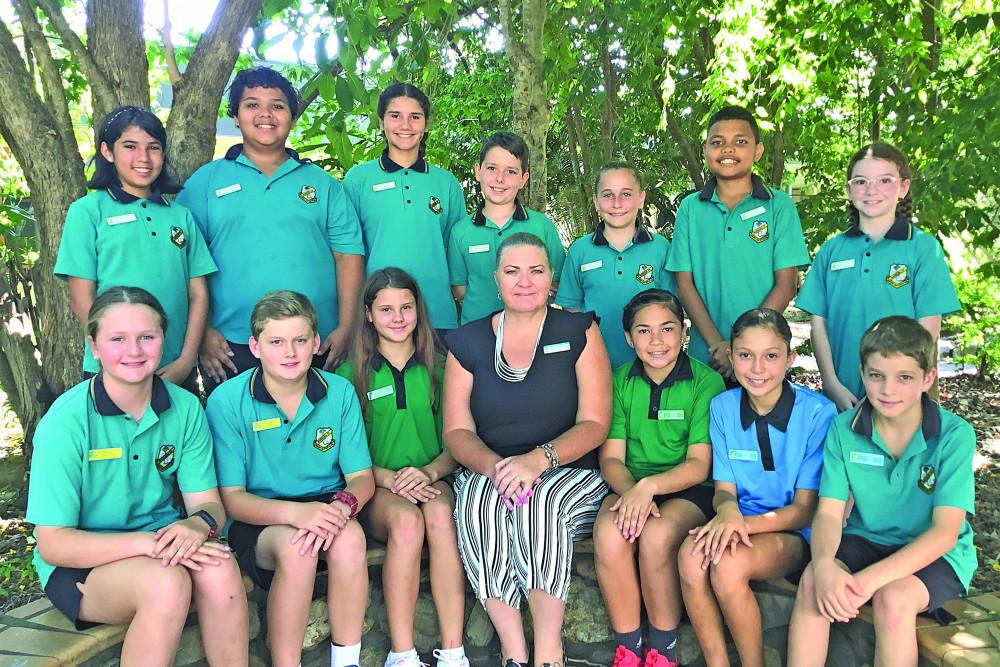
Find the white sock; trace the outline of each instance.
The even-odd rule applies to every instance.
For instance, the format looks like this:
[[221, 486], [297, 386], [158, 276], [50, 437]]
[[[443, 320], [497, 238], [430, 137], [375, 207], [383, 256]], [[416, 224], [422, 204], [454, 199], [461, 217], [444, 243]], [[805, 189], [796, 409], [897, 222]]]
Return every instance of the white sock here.
[[416, 648], [412, 648], [408, 650], [401, 652], [389, 652], [386, 660], [386, 664], [391, 664], [398, 660], [410, 655], [417, 656], [415, 649]]
[[360, 659], [361, 643], [359, 642], [350, 646], [339, 646], [331, 642], [331, 667], [349, 667], [359, 665]]
[[460, 659], [465, 656], [464, 645], [460, 645], [457, 647], [449, 649], [440, 648], [435, 654], [439, 659], [454, 660]]

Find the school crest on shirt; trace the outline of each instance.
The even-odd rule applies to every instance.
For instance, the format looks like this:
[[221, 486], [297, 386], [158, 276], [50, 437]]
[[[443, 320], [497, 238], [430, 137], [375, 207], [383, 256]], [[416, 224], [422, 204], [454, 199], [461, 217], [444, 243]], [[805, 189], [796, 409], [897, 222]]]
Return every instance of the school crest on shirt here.
[[920, 473], [918, 481], [918, 486], [924, 493], [931, 494], [936, 489], [936, 474], [933, 466], [927, 465], [923, 465], [920, 469]]
[[301, 200], [308, 204], [315, 203], [318, 201], [315, 188], [308, 185], [303, 185], [298, 195]]
[[162, 445], [159, 449], [155, 461], [155, 465], [158, 471], [163, 472], [170, 468], [174, 461], [175, 449], [174, 445]]
[[443, 214], [443, 208], [440, 199], [434, 196], [430, 196], [428, 206], [431, 211], [437, 215]]
[[328, 427], [321, 427], [317, 429], [313, 445], [317, 449], [322, 452], [325, 452], [331, 449], [335, 444], [335, 440], [332, 428]]
[[186, 238], [182, 229], [173, 225], [170, 230], [171, 234], [171, 240], [177, 248], [183, 249], [187, 244]]
[[910, 279], [908, 273], [908, 267], [904, 264], [892, 264], [890, 268], [889, 273], [886, 277], [886, 282], [897, 289], [909, 283]]
[[635, 275], [637, 281], [644, 285], [648, 285], [652, 283], [654, 279], [653, 266], [646, 264], [641, 264], [638, 269], [636, 276]]
[[761, 243], [769, 238], [769, 231], [767, 222], [763, 220], [755, 220], [751, 225], [749, 236], [757, 243]]

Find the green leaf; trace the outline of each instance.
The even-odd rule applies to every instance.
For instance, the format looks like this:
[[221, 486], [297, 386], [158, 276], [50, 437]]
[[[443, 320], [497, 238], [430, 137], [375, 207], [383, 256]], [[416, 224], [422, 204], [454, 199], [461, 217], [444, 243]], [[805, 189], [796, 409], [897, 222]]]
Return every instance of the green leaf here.
[[351, 90], [351, 87], [346, 78], [342, 77], [337, 77], [335, 86], [336, 98], [338, 103], [342, 109], [349, 110], [354, 109], [354, 96]]
[[336, 99], [336, 83], [333, 76], [327, 72], [324, 72], [319, 78], [317, 82], [319, 92], [322, 98], [327, 101], [332, 101]]

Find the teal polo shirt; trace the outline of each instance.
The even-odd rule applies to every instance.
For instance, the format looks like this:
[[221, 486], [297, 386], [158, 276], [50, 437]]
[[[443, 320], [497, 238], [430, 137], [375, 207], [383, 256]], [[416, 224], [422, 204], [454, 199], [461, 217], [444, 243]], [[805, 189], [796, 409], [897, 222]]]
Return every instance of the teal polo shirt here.
[[231, 342], [246, 344], [250, 337], [250, 313], [263, 294], [280, 289], [296, 291], [306, 295], [317, 310], [320, 336], [322, 340], [340, 324], [335, 261], [331, 252], [362, 255], [364, 251], [358, 219], [340, 184], [322, 169], [287, 148], [289, 157], [269, 178], [242, 153], [242, 144], [231, 147], [224, 158], [205, 164], [190, 177], [176, 200], [190, 209], [220, 270], [209, 278], [210, 324]]
[[613, 369], [635, 358], [634, 350], [626, 342], [622, 320], [624, 307], [632, 297], [640, 292], [653, 287], [676, 292], [674, 277], [665, 267], [671, 245], [663, 236], [651, 233], [642, 226], [638, 225], [631, 241], [620, 251], [609, 244], [604, 234], [605, 223], [600, 222], [594, 233], [576, 240], [570, 247], [563, 270], [555, 302], [560, 307], [583, 311], [594, 311], [600, 319], [599, 326]]
[[[796, 489], [815, 490], [820, 488], [824, 441], [837, 409], [832, 402], [817, 392], [785, 381], [777, 403], [767, 415], [758, 415], [751, 405], [744, 388], [735, 388], [719, 394], [711, 403], [711, 440], [713, 448], [713, 475], [715, 480], [736, 485], [739, 509], [744, 516], [759, 515], [787, 506], [793, 502]], [[808, 539], [810, 529], [806, 527], [797, 531]]]
[[462, 306], [462, 323], [484, 317], [502, 309], [503, 304], [499, 297], [495, 277], [497, 246], [512, 233], [525, 232], [539, 237], [547, 247], [553, 272], [553, 282], [559, 283], [566, 253], [554, 223], [545, 215], [523, 207], [519, 201], [515, 199], [515, 209], [511, 218], [501, 227], [483, 215], [483, 203], [479, 205], [475, 212], [457, 223], [452, 231], [448, 253], [449, 272], [451, 285], [467, 287]]
[[[100, 374], [71, 388], [58, 398], [40, 422], [35, 433], [27, 521], [40, 526], [71, 527], [86, 531], [108, 533], [154, 531], [184, 517], [183, 510], [172, 503], [175, 486], [185, 493], [195, 493], [217, 488], [212, 446], [208, 425], [199, 400], [188, 392], [154, 376], [151, 400], [139, 424], [110, 400]], [[32, 560], [44, 588], [55, 567], [45, 562], [36, 548]]]
[[352, 385], [341, 377], [313, 368], [309, 372], [306, 391], [292, 421], [286, 416], [266, 389], [261, 368], [253, 368], [223, 383], [210, 395], [206, 411], [215, 444], [216, 466], [220, 487], [245, 487], [248, 492], [264, 498], [296, 498], [335, 492], [345, 488], [344, 476], [372, 467], [360, 407]]
[[821, 246], [796, 300], [797, 307], [827, 320], [828, 335], [837, 378], [856, 396], [862, 396], [864, 388], [860, 370], [860, 341], [863, 334], [878, 319], [892, 315], [902, 315], [917, 319], [927, 316], [951, 314], [961, 309], [942, 248], [938, 240], [902, 218], [898, 218], [883, 238], [876, 243], [856, 225], [827, 241]]
[[397, 267], [406, 271], [416, 280], [427, 304], [432, 324], [436, 329], [454, 329], [457, 325], [457, 310], [451, 293], [446, 252], [453, 226], [467, 214], [464, 196], [457, 180], [449, 171], [430, 165], [423, 157], [410, 167], [402, 167], [390, 160], [386, 149], [380, 158], [356, 166], [349, 171], [344, 180], [344, 188], [360, 217], [363, 233], [368, 275], [384, 267]]
[[[674, 367], [662, 383], [656, 384], [648, 377], [640, 360], [622, 366], [615, 371], [613, 377], [613, 410], [611, 424], [607, 439], [625, 440], [625, 465], [636, 480], [671, 470], [686, 459], [689, 446], [701, 443], [710, 444], [710, 405], [713, 398], [726, 389], [720, 374], [681, 351]], [[712, 486], [712, 481], [706, 480], [703, 485]]]
[[[170, 203], [157, 192], [148, 199], [141, 199], [117, 187], [93, 192], [71, 204], [67, 214], [54, 269], [55, 276], [66, 281], [70, 277], [94, 281], [96, 295], [113, 286], [131, 286], [143, 288], [155, 296], [167, 313], [168, 325], [160, 366], [173, 362], [180, 356], [187, 328], [189, 283], [192, 278], [214, 274], [216, 266], [190, 212], [182, 206]], [[96, 373], [100, 367], [89, 346], [84, 344], [83, 370]]]
[[[748, 310], [759, 307], [774, 286], [774, 271], [808, 265], [810, 261], [797, 211], [791, 198], [780, 190], [766, 187], [758, 176], [752, 175], [752, 192], [731, 211], [717, 198], [715, 177], [710, 179], [702, 191], [686, 197], [678, 208], [667, 269], [676, 272], [691, 272], [697, 289], [712, 320], [724, 339], [728, 339], [732, 325], [738, 317]], [[688, 351], [695, 359], [708, 362], [708, 345], [696, 327], [691, 327]]]
[[[438, 457], [443, 450], [441, 432], [443, 365], [435, 369], [437, 383], [434, 401], [430, 401], [430, 374], [415, 353], [399, 371], [376, 351], [369, 365], [368, 407], [364, 419], [372, 461], [375, 466], [395, 471], [408, 466], [423, 467]], [[336, 374], [352, 382], [355, 362], [351, 359], [337, 369]]]
[[[973, 462], [976, 440], [974, 429], [958, 416], [940, 407], [924, 393], [922, 397], [923, 421], [898, 461], [894, 458], [873, 425], [872, 405], [865, 398], [855, 410], [839, 414], [831, 426], [825, 448], [820, 496], [845, 501], [852, 492], [855, 504], [843, 531], [882, 545], [906, 545], [931, 528], [933, 510], [937, 507], [954, 507], [975, 514]], [[943, 555], [967, 590], [978, 563], [969, 520], [964, 520], [955, 546]]]

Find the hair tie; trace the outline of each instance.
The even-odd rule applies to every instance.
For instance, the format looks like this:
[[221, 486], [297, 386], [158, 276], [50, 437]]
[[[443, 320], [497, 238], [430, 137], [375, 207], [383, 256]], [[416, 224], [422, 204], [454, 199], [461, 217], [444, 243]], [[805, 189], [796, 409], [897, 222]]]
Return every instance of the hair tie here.
[[111, 123], [113, 123], [116, 118], [127, 111], [136, 110], [140, 108], [132, 105], [128, 105], [122, 107], [109, 118], [105, 124], [105, 128], [110, 127]]

